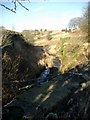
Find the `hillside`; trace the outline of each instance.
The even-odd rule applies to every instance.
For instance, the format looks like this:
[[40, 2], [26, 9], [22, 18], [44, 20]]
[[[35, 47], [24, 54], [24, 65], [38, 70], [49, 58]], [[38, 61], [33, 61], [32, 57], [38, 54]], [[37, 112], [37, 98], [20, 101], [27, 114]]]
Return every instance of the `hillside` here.
[[[89, 55], [88, 49], [89, 43], [88, 45], [87, 35], [83, 34], [80, 30], [76, 30], [71, 32], [59, 31], [37, 31], [39, 30], [33, 31], [23, 31], [22, 33], [18, 33], [13, 31], [5, 30], [5, 28], [2, 32], [2, 42], [1, 46], [2, 52], [2, 72], [3, 102], [3, 120], [11, 119], [14, 120], [18, 120], [16, 119], [22, 120], [22, 118], [28, 120], [44, 120], [46, 115], [51, 112], [54, 112], [58, 114], [59, 118], [63, 119], [66, 118], [66, 119], [73, 116], [72, 120], [79, 119], [82, 115], [83, 113], [83, 117], [90, 118], [88, 115], [90, 109], [89, 104], [90, 83], [89, 70], [90, 66], [90, 62], [88, 59], [88, 53]], [[37, 79], [42, 71], [45, 69], [46, 64], [47, 64], [49, 69], [50, 69], [50, 73], [48, 77], [48, 82], [42, 85], [37, 85]], [[77, 104], [79, 104], [78, 107], [79, 111], [76, 111]], [[86, 98], [84, 101], [84, 96], [86, 96]], [[5, 110], [8, 111], [9, 109], [9, 112], [5, 112]], [[75, 96], [77, 96], [77, 99], [75, 99]], [[73, 115], [73, 112], [75, 112], [75, 115]]]
[[[61, 72], [63, 72], [75, 67], [77, 65], [83, 63], [87, 60], [88, 60], [89, 54], [88, 48], [89, 48], [88, 40], [88, 36], [86, 34], [79, 30], [74, 30], [71, 32], [67, 32], [58, 30], [54, 31], [53, 30], [51, 31], [28, 31], [29, 34], [30, 32], [30, 35], [34, 35], [33, 40], [34, 47], [35, 46], [43, 46], [44, 48], [45, 53], [46, 57], [46, 61], [49, 67], [52, 67], [54, 63], [53, 64], [53, 59], [56, 59], [58, 56], [58, 60], [59, 59], [61, 64], [60, 69]], [[24, 34], [25, 37], [29, 38], [26, 33], [27, 33], [28, 32], [25, 33], [22, 32], [22, 34]]]
[[[42, 46], [35, 46], [35, 47], [32, 45], [27, 43], [22, 35], [18, 33], [12, 31], [4, 30], [2, 32], [2, 46], [1, 44], [2, 52], [2, 70], [3, 94], [3, 104], [7, 103], [7, 101], [14, 97], [16, 93], [20, 86], [21, 88], [22, 86], [23, 85], [18, 82], [20, 81], [27, 80], [29, 80], [29, 82], [32, 82], [32, 79], [37, 77], [44, 68], [44, 63], [42, 64], [39, 63], [39, 60], [43, 58], [43, 51]], [[25, 85], [23, 83], [24, 87]]]

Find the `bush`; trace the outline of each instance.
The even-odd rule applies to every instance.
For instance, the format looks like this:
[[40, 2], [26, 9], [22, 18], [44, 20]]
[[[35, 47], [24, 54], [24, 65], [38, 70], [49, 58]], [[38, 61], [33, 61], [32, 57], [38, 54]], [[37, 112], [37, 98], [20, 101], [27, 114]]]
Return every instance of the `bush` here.
[[52, 37], [49, 32], [47, 35], [47, 40], [51, 40], [52, 38]]
[[30, 44], [34, 44], [34, 37], [36, 34], [36, 32], [39, 32], [37, 31], [36, 30], [34, 34], [33, 31], [28, 30], [24, 30], [22, 33], [25, 38], [26, 42], [28, 42]]
[[90, 15], [90, 1], [84, 10], [83, 16], [82, 19], [80, 26], [81, 30], [86, 33], [90, 32], [87, 30], [89, 30], [90, 22], [90, 17], [89, 19]]

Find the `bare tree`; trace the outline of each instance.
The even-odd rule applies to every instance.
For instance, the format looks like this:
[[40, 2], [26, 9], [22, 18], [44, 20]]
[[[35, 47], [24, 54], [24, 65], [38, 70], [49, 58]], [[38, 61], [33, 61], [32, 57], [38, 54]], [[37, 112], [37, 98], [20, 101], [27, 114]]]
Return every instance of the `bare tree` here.
[[83, 32], [89, 33], [89, 31], [88, 31], [90, 28], [90, 2], [88, 2], [88, 4], [84, 9], [83, 18], [81, 22], [81, 26], [80, 27]]
[[69, 28], [74, 28], [78, 27], [84, 32], [89, 34], [90, 32], [90, 2], [88, 2], [87, 5], [83, 10], [84, 10], [83, 15], [82, 17], [78, 17], [74, 18], [71, 19], [68, 25]]
[[31, 2], [29, 1], [31, 0], [7, 0], [9, 3], [9, 1], [13, 3], [13, 8], [11, 8], [5, 5], [3, 1], [2, 3], [0, 0], [0, 5], [8, 10], [12, 11], [12, 12], [16, 13], [17, 8], [17, 4], [18, 4], [23, 8], [29, 11], [29, 9], [21, 3], [25, 1]]
[[82, 18], [80, 17], [74, 17], [76, 18], [72, 18], [69, 23], [68, 26], [70, 28], [74, 28], [72, 29], [79, 28], [80, 28], [80, 26]]

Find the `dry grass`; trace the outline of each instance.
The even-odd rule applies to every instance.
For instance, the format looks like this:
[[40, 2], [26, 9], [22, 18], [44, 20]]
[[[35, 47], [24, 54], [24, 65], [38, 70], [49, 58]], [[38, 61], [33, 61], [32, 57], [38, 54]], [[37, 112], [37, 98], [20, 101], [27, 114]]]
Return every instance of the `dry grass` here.
[[[72, 32], [63, 32], [59, 30], [55, 30], [57, 31], [53, 31], [49, 32], [51, 31], [41, 32], [37, 37], [37, 38], [40, 37], [40, 39], [36, 39], [34, 42], [34, 45], [41, 46], [39, 45], [44, 46], [48, 46], [47, 49], [48, 49], [48, 53], [53, 55], [55, 56], [59, 56], [59, 57], [62, 62], [62, 66], [61, 71], [63, 72], [74, 67], [78, 64], [85, 62], [88, 58], [88, 47], [87, 42], [88, 44], [88, 38], [86, 34], [82, 33], [83, 32], [79, 30], [75, 30]], [[52, 39], [48, 41], [47, 34], [51, 34], [50, 35]]]

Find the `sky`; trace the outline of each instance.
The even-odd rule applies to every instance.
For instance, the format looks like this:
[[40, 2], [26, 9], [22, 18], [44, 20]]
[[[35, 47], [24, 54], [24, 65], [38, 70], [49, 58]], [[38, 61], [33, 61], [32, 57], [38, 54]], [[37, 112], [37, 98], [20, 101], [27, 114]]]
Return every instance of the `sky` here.
[[[27, 0], [27, 2], [23, 2], [23, 5], [29, 9], [29, 11], [28, 11], [23, 8], [18, 4], [17, 5], [17, 9], [16, 13], [14, 13], [0, 6], [1, 11], [0, 14], [0, 26], [3, 26], [8, 29], [13, 30], [20, 32], [24, 30], [46, 29], [51, 30], [58, 30], [66, 28], [70, 20], [71, 19], [75, 17], [80, 17], [84, 14], [83, 13], [85, 6], [86, 8], [87, 2], [81, 2], [78, 0], [78, 2], [60, 2], [57, 0], [56, 1], [58, 2], [46, 1], [44, 0], [40, 2], [40, 1], [37, 0], [36, 2], [35, 0], [32, 2], [31, 0], [30, 4]], [[13, 4], [10, 2], [3, 2], [3, 4], [11, 8], [13, 7]]]

